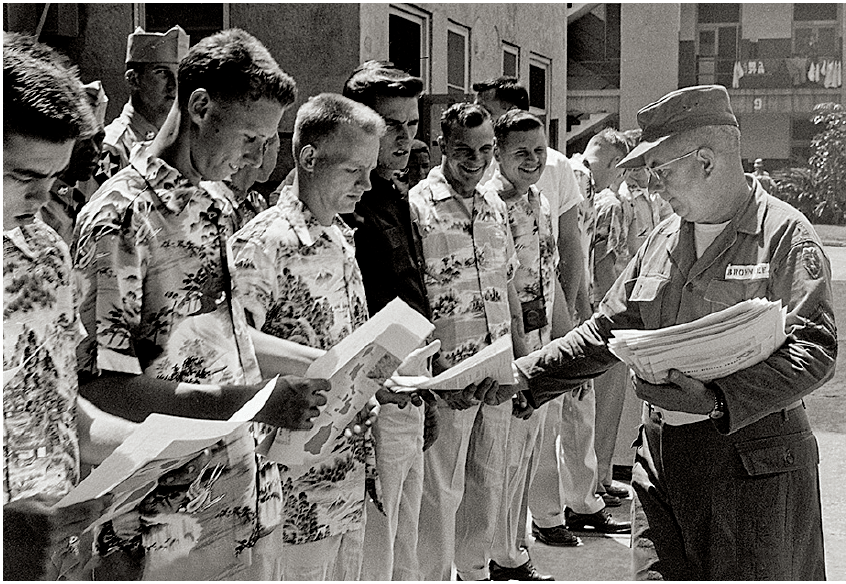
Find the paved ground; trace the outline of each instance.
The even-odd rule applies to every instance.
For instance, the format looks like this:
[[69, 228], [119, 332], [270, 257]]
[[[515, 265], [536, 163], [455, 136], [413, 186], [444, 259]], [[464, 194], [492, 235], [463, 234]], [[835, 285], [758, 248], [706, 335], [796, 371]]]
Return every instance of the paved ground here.
[[[820, 449], [820, 471], [823, 523], [826, 551], [827, 579], [837, 581], [846, 581], [846, 466], [846, 334], [839, 339], [838, 367], [834, 378], [805, 399]], [[530, 552], [535, 566], [543, 573], [552, 575], [558, 580], [596, 581], [631, 580], [629, 536], [583, 536], [584, 545], [577, 548], [556, 548], [537, 543], [530, 539]], [[842, 331], [846, 329], [846, 247], [827, 247], [826, 251], [832, 263], [836, 319]], [[622, 507], [610, 510], [617, 519], [628, 519], [629, 500]]]

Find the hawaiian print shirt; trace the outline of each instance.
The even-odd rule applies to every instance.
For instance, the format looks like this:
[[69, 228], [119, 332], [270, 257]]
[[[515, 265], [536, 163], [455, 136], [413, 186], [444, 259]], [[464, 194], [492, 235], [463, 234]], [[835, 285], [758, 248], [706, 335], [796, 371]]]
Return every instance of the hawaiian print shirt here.
[[153, 140], [160, 129], [133, 108], [131, 103], [127, 102], [124, 106], [120, 115], [105, 127], [105, 136], [98, 169], [93, 177], [101, 184], [129, 165], [133, 149], [136, 144]]
[[551, 325], [558, 250], [552, 235], [551, 209], [547, 198], [532, 184], [528, 192], [521, 195], [516, 192], [512, 184], [497, 170], [485, 187], [494, 189], [506, 204], [508, 211], [508, 220], [519, 265], [515, 270], [514, 282], [518, 297], [521, 303], [541, 300], [547, 316], [547, 325], [525, 335], [519, 345], [528, 352], [539, 349], [551, 341]]
[[448, 183], [439, 166], [431, 170], [427, 178], [410, 190], [409, 199], [413, 220], [419, 224], [425, 262], [425, 283], [432, 308], [435, 337], [441, 340], [440, 364], [447, 369], [476, 353], [496, 339], [510, 332], [511, 316], [506, 285], [513, 280], [517, 259], [508, 223], [506, 206], [494, 190], [476, 188], [473, 198], [463, 200]]
[[593, 288], [594, 272], [593, 268], [594, 248], [594, 238], [596, 218], [596, 212], [594, 204], [595, 194], [595, 185], [591, 171], [581, 155], [577, 154], [570, 159], [583, 199], [579, 206], [579, 216], [578, 220], [582, 241], [582, 246], [585, 264], [585, 274], [589, 299], [593, 298]]
[[79, 457], [76, 414], [77, 386], [75, 346], [84, 335], [76, 309], [68, 250], [61, 238], [39, 218], [32, 223], [3, 233], [3, 364], [4, 376], [3, 399], [3, 438], [4, 448], [3, 503], [35, 495], [42, 495], [57, 501], [70, 491], [79, 478]]
[[268, 204], [263, 195], [256, 191], [251, 189], [246, 192], [246, 194], [241, 191], [236, 191], [228, 181], [201, 181], [200, 186], [209, 192], [222, 196], [227, 198], [232, 205], [234, 210], [234, 214], [233, 218], [236, 231], [242, 228], [257, 215], [268, 208]]
[[650, 193], [646, 190], [634, 185], [623, 182], [620, 187], [619, 194], [620, 201], [631, 208], [631, 214], [628, 238], [628, 248], [630, 257], [634, 256], [636, 251], [645, 241], [648, 236], [660, 222], [673, 214], [672, 207], [656, 193]]
[[[74, 266], [81, 278], [81, 318], [90, 334], [79, 346], [79, 369], [83, 375], [97, 375], [101, 370], [150, 376], [177, 382], [227, 384], [257, 384], [262, 380], [242, 308], [231, 296], [229, 260], [225, 242], [233, 232], [231, 203], [195, 186], [162, 160], [146, 155], [134, 157], [131, 165], [104, 183], [79, 216]], [[243, 457], [243, 436], [235, 432], [230, 442], [214, 450], [208, 469], [225, 469], [225, 498], [212, 497], [214, 504], [192, 512], [188, 492], [181, 497], [168, 496], [178, 514], [189, 513], [191, 521], [168, 522], [158, 515], [153, 519], [143, 517], [141, 534], [146, 551], [146, 574], [169, 579], [201, 579], [231, 576], [239, 569], [236, 557], [258, 537], [255, 456]], [[162, 564], [172, 568], [162, 571]]]
[[[628, 242], [631, 231], [633, 215], [633, 208], [611, 189], [607, 188], [600, 192], [595, 198], [596, 222], [594, 244], [594, 261], [599, 262], [608, 255], [613, 253], [615, 260], [614, 271], [615, 277], [621, 274], [631, 257], [628, 247]], [[603, 299], [593, 298], [594, 305]]]
[[[233, 237], [232, 245], [235, 255], [235, 294], [252, 317], [257, 329], [274, 336], [321, 349], [329, 349], [368, 319], [365, 293], [352, 242], [352, 232], [337, 215], [330, 226], [321, 226], [298, 197], [298, 186], [290, 185], [284, 187], [275, 206], [260, 214]], [[279, 464], [283, 500], [283, 541], [292, 544], [307, 543], [362, 528], [365, 497], [366, 460], [372, 450], [369, 433], [364, 436], [335, 436], [331, 454], [317, 464], [290, 466]]]

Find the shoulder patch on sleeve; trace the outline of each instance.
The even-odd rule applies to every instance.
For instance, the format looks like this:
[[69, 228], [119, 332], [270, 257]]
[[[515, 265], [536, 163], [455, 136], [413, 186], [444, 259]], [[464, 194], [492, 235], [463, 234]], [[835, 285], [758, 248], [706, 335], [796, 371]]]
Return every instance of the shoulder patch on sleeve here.
[[822, 259], [819, 250], [816, 246], [810, 246], [803, 249], [801, 258], [803, 266], [812, 279], [818, 279], [822, 272]]

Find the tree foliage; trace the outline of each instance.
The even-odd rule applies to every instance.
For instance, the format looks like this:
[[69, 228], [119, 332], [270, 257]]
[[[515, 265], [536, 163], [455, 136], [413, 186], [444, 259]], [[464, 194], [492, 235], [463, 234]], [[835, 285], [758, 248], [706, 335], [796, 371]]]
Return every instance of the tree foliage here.
[[815, 105], [812, 121], [821, 129], [811, 142], [812, 153], [807, 168], [791, 168], [774, 174], [778, 187], [777, 196], [795, 206], [813, 221], [821, 223], [846, 224], [846, 110], [839, 104], [829, 103]]

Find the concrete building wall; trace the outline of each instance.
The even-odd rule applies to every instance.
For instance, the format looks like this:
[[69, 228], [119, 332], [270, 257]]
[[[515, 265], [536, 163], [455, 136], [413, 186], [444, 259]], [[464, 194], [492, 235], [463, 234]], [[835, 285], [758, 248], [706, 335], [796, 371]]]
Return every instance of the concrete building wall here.
[[789, 3], [782, 4], [776, 3], [761, 4], [755, 3], [744, 3], [741, 8], [741, 33], [743, 38], [755, 41], [762, 39], [779, 39], [792, 37], [793, 4]]
[[620, 85], [620, 129], [637, 128], [636, 113], [642, 107], [656, 100], [665, 94], [678, 88], [679, 31], [681, 24], [680, 4], [623, 3], [621, 9], [621, 62]]
[[737, 116], [741, 132], [741, 158], [749, 160], [753, 160], [757, 158], [787, 160], [790, 156], [791, 121], [789, 113], [770, 113], [766, 114], [746, 114]]
[[[548, 72], [549, 100], [547, 108], [550, 119], [559, 118], [563, 129], [566, 109], [566, 4], [555, 4], [420, 3], [413, 6], [430, 15], [430, 44], [431, 48], [428, 92], [434, 94], [447, 93], [447, 26], [450, 21], [470, 29], [470, 83], [502, 75], [502, 43], [506, 42], [520, 47], [519, 76], [524, 83], [528, 83], [530, 54], [535, 53], [552, 61]], [[361, 5], [360, 17], [361, 37], [361, 59], [386, 59], [388, 55], [388, 4], [365, 4]]]

